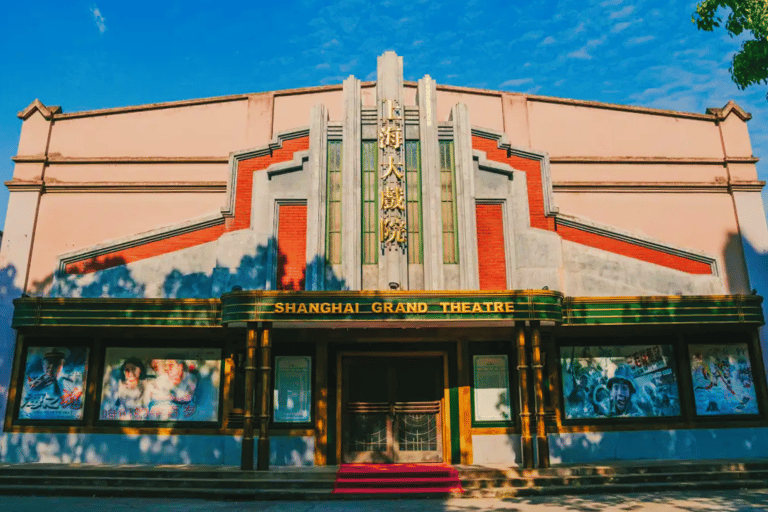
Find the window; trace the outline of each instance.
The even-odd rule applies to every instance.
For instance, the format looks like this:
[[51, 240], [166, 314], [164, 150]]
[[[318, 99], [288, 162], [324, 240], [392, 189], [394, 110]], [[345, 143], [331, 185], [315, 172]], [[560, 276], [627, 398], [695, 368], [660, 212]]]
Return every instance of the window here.
[[423, 263], [423, 247], [421, 230], [422, 222], [421, 199], [421, 176], [420, 141], [406, 141], [405, 149], [406, 157], [407, 208], [408, 244], [408, 264], [418, 264]]
[[474, 363], [474, 421], [511, 421], [511, 405], [509, 393], [509, 380], [508, 359], [506, 355], [475, 355], [473, 359]]
[[378, 264], [378, 220], [379, 216], [378, 197], [378, 176], [377, 169], [378, 147], [376, 141], [362, 141], [362, 160], [361, 164], [362, 176], [362, 242], [363, 248], [362, 252], [363, 264]]
[[275, 363], [274, 416], [274, 421], [278, 423], [305, 423], [310, 421], [311, 415], [311, 356], [275, 356]]
[[326, 236], [326, 261], [331, 264], [341, 264], [342, 213], [341, 208], [342, 186], [341, 164], [342, 154], [342, 141], [328, 141], [327, 158], [327, 194], [326, 199], [327, 203]]
[[457, 240], [457, 216], [455, 190], [455, 172], [454, 145], [453, 141], [439, 141], [440, 153], [441, 206], [443, 232], [443, 262], [447, 264], [455, 264], [459, 262], [459, 250]]

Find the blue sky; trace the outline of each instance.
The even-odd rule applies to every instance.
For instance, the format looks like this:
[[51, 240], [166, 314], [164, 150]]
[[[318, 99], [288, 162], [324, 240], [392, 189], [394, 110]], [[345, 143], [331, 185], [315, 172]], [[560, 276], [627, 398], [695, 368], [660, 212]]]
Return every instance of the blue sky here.
[[[764, 160], [757, 164], [759, 179], [768, 180], [768, 104], [765, 85], [741, 91], [729, 80], [728, 65], [742, 39], [732, 39], [722, 30], [711, 33], [699, 32], [690, 19], [696, 3], [677, 0], [464, 1], [460, 2], [346, 0], [332, 4], [314, 0], [271, 2], [218, 2], [207, 4], [188, 2], [69, 2], [8, 2], [0, 21], [0, 178], [10, 180], [22, 122], [15, 115], [37, 97], [47, 105], [61, 105], [66, 112], [338, 83], [351, 73], [364, 80], [375, 79], [376, 56], [391, 49], [404, 57], [405, 79], [416, 80], [427, 73], [443, 84], [533, 93], [560, 97], [704, 113], [707, 107], [723, 107], [731, 98], [754, 116], [749, 125], [754, 154]], [[0, 225], [4, 224], [8, 190], [0, 186]]]

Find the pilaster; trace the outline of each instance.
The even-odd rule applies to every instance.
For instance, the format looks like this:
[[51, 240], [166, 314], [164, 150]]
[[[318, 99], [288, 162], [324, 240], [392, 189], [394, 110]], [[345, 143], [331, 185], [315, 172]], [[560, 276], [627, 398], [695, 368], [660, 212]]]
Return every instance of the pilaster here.
[[451, 117], [453, 123], [454, 135], [456, 182], [456, 199], [457, 203], [459, 258], [459, 282], [461, 290], [474, 290], [479, 289], [478, 263], [478, 253], [476, 231], [474, 169], [472, 150], [471, 127], [468, 107], [464, 104], [459, 103], [452, 108]]
[[342, 135], [343, 139], [342, 156], [342, 198], [341, 202], [342, 214], [342, 277], [346, 283], [346, 290], [358, 290], [362, 289], [361, 258], [361, 147], [361, 81], [350, 75], [343, 83], [344, 102]]
[[305, 286], [306, 290], [323, 290], [325, 286], [325, 250], [326, 240], [325, 231], [326, 221], [327, 169], [327, 133], [328, 113], [325, 105], [319, 104], [313, 108], [310, 119], [309, 178], [309, 191], [307, 201], [307, 211], [312, 213], [308, 217], [307, 230], [306, 273]]

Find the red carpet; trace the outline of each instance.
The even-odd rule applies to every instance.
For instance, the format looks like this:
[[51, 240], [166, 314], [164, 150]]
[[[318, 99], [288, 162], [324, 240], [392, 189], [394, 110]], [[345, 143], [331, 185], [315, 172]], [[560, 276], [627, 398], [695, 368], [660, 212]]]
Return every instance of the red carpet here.
[[334, 485], [334, 494], [383, 494], [406, 493], [450, 493], [463, 492], [457, 471], [452, 467], [441, 464], [344, 464], [339, 467]]

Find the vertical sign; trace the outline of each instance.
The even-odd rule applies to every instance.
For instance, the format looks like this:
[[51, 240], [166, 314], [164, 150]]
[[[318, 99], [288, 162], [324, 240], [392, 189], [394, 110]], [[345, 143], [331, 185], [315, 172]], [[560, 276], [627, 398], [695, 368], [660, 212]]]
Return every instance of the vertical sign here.
[[379, 134], [381, 195], [380, 227], [382, 252], [388, 249], [400, 249], [405, 252], [407, 245], [406, 201], [405, 188], [404, 145], [403, 130], [404, 126], [403, 117], [403, 108], [397, 100], [388, 99], [381, 102], [382, 114]]

